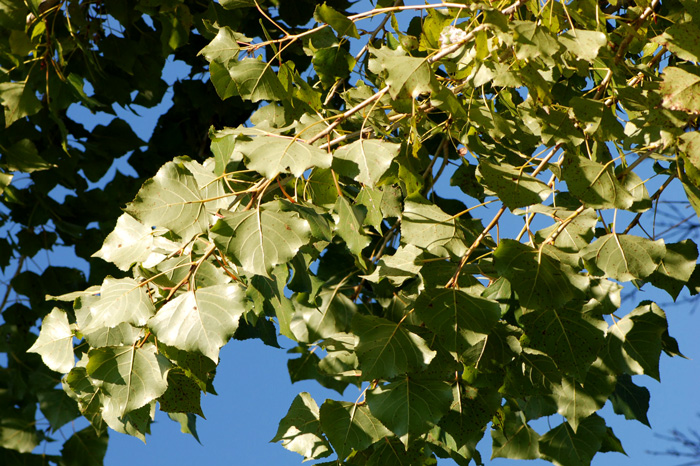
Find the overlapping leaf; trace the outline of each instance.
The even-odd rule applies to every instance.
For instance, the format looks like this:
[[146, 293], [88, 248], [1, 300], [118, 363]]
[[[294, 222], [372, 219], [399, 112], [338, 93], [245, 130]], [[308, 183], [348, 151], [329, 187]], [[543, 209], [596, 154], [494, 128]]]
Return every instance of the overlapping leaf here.
[[189, 240], [192, 236], [202, 233], [207, 229], [209, 221], [207, 212], [203, 204], [204, 200], [194, 176], [183, 164], [176, 161], [165, 164], [154, 177], [146, 181], [133, 202], [127, 206], [126, 212], [134, 217], [147, 227], [161, 227], [171, 231], [184, 240]]
[[245, 291], [239, 284], [228, 284], [213, 286], [185, 292], [167, 303], [149, 320], [148, 325], [152, 332], [164, 343], [186, 351], [197, 351], [205, 355], [213, 361], [217, 362], [220, 349], [236, 331], [241, 316], [245, 311]]
[[599, 271], [606, 277], [620, 281], [628, 281], [636, 279], [644, 279], [653, 273], [666, 255], [666, 247], [663, 240], [653, 240], [631, 235], [623, 235], [612, 233], [599, 238], [584, 249], [581, 254], [587, 268], [591, 271]]
[[250, 141], [238, 141], [236, 148], [243, 153], [247, 161], [248, 168], [257, 171], [269, 179], [274, 179], [279, 173], [290, 173], [299, 178], [307, 170], [315, 167], [322, 168], [330, 168], [332, 157], [328, 152], [295, 139], [271, 136], [258, 136]]
[[338, 455], [338, 459], [345, 459], [353, 450], [360, 451], [381, 439], [391, 436], [391, 432], [376, 418], [372, 414], [367, 406], [348, 402], [328, 400], [320, 407], [320, 419], [321, 425]]
[[110, 416], [120, 417], [130, 412], [146, 406], [164, 393], [167, 387], [166, 376], [172, 365], [165, 357], [158, 353], [154, 344], [146, 344], [140, 347], [132, 346], [117, 346], [94, 349], [89, 352], [89, 360], [86, 368], [89, 375], [94, 379], [101, 380], [107, 397], [104, 410], [111, 410]]
[[365, 185], [372, 187], [376, 184], [392, 163], [392, 160], [398, 155], [400, 148], [400, 144], [396, 144], [376, 139], [361, 139], [338, 149], [334, 152], [333, 167], [337, 172], [348, 176]]
[[307, 459], [312, 459], [322, 458], [330, 455], [332, 450], [328, 442], [322, 435], [322, 430], [319, 418], [320, 412], [317, 404], [308, 393], [302, 391], [294, 400], [287, 414], [280, 422], [276, 436], [270, 441], [275, 442], [281, 441], [282, 445], [289, 450], [299, 453]]
[[83, 319], [79, 318], [78, 323], [82, 332], [89, 333], [104, 327], [115, 327], [125, 322], [138, 327], [145, 325], [148, 320], [155, 312], [155, 308], [148, 296], [145, 287], [141, 286], [133, 279], [128, 278], [116, 279], [107, 276], [101, 287], [99, 299], [89, 301], [87, 307], [89, 312]]
[[247, 274], [267, 276], [276, 265], [285, 263], [293, 258], [301, 246], [307, 243], [310, 237], [310, 229], [309, 224], [295, 213], [281, 210], [277, 203], [271, 203], [254, 210], [223, 213], [222, 217], [211, 229], [211, 235], [216, 245], [235, 261]]
[[401, 325], [379, 317], [371, 316], [363, 316], [358, 314], [352, 320], [352, 330], [359, 338], [359, 342], [356, 348], [363, 380], [371, 380], [377, 378], [390, 378], [406, 372], [420, 369], [426, 367], [435, 356], [436, 352], [432, 351], [421, 337], [407, 330]]
[[380, 386], [369, 392], [366, 397], [372, 414], [400, 438], [405, 445], [410, 445], [411, 441], [425, 433], [433, 423], [437, 423], [440, 419], [449, 409], [453, 400], [451, 388], [446, 382], [428, 379], [422, 379], [418, 376], [407, 375], [389, 384]]

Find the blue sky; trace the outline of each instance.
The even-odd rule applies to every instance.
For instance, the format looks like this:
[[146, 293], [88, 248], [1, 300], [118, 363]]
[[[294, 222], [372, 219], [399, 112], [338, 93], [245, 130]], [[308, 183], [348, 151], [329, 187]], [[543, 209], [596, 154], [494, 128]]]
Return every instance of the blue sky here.
[[[200, 462], [213, 465], [232, 464], [243, 466], [266, 465], [288, 466], [301, 464], [302, 457], [268, 441], [276, 434], [278, 422], [285, 414], [294, 397], [301, 391], [309, 391], [320, 406], [329, 397], [337, 399], [338, 395], [312, 382], [290, 384], [286, 363], [290, 356], [283, 350], [267, 347], [258, 341], [233, 341], [223, 348], [215, 382], [219, 396], [205, 395], [202, 405], [206, 420], [198, 419], [198, 429], [201, 445], [190, 436], [180, 433], [178, 425], [159, 412], [147, 444], [128, 436], [112, 432], [105, 464], [111, 466], [130, 464], [152, 464], [191, 465]], [[670, 305], [668, 296], [660, 292], [646, 290], [637, 294], [636, 299], [624, 302], [621, 315], [634, 308], [643, 299], [657, 300], [667, 313], [670, 334], [678, 340], [682, 351], [689, 359], [661, 357], [661, 384], [648, 377], [635, 377], [634, 382], [650, 389], [652, 398], [649, 416], [653, 430], [635, 421], [626, 421], [622, 416], [614, 414], [608, 403], [602, 414], [621, 440], [629, 456], [612, 453], [597, 455], [592, 464], [598, 466], [640, 466], [665, 464], [672, 465], [681, 464], [684, 460], [648, 455], [646, 450], [663, 450], [673, 445], [658, 438], [654, 434], [664, 434], [673, 428], [685, 429], [700, 424], [700, 405], [697, 401], [697, 388], [700, 383], [700, 339], [696, 335], [700, 314], [691, 314], [691, 306], [687, 304]], [[145, 140], [149, 139], [158, 115], [170, 106], [167, 100], [152, 110], [140, 109], [140, 119], [125, 111], [120, 111], [120, 116], [127, 117], [140, 137]], [[490, 460], [490, 436], [488, 432], [479, 448], [487, 464], [499, 465], [516, 464], [509, 460]], [[109, 121], [109, 115], [93, 115], [74, 110], [73, 116], [83, 119], [89, 128]], [[532, 424], [541, 435], [561, 421], [557, 416]], [[183, 71], [176, 65], [171, 65], [166, 75], [171, 83]], [[360, 393], [356, 388], [348, 387], [344, 399], [355, 400]], [[281, 344], [287, 348], [293, 347], [292, 341], [281, 339]], [[119, 169], [129, 174], [129, 168], [120, 163]], [[51, 260], [70, 260], [66, 254]], [[688, 296], [685, 291], [678, 300], [685, 300]], [[455, 464], [441, 460], [439, 465]], [[526, 464], [550, 464], [541, 461]]]

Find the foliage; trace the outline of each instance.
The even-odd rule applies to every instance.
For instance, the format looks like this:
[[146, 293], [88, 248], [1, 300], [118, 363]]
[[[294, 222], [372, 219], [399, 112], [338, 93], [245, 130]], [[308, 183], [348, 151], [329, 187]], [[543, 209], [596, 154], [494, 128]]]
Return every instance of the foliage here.
[[[320, 406], [307, 392], [297, 396], [273, 440], [311, 460], [331, 457], [334, 465], [433, 464], [435, 457], [480, 463], [476, 443], [490, 430], [494, 457], [543, 459], [565, 466], [589, 464], [597, 451], [624, 451], [598, 412], [609, 399], [617, 413], [646, 424], [649, 395], [631, 376], [659, 377], [660, 354], [681, 355], [658, 303], [643, 301], [630, 311], [619, 302], [623, 288], [655, 286], [676, 299], [683, 287], [698, 293], [697, 246], [690, 239], [655, 233], [654, 219], [664, 191], [684, 190], [684, 203], [700, 214], [700, 156], [696, 130], [698, 113], [698, 48], [700, 13], [691, 1], [603, 2], [575, 0], [568, 3], [526, 1], [408, 6], [380, 0], [372, 11], [349, 15], [343, 2], [281, 2], [267, 12], [253, 2], [232, 0], [203, 5], [186, 2], [40, 3], [25, 24], [27, 8], [20, 3], [0, 16], [9, 36], [2, 59], [12, 63], [0, 88], [7, 130], [2, 137], [3, 201], [13, 222], [25, 228], [12, 238], [13, 258], [30, 257], [60, 240], [91, 259], [90, 284], [78, 274], [47, 269], [41, 277], [19, 268], [11, 287], [30, 301], [3, 310], [6, 351], [13, 356], [0, 380], [4, 395], [26, 410], [2, 417], [0, 454], [27, 456], [45, 435], [33, 426], [37, 400], [54, 430], [78, 414], [68, 396], [93, 426], [64, 444], [64, 457], [40, 460], [69, 463], [84, 445], [101, 452], [107, 427], [145, 439], [157, 405], [192, 434], [202, 392], [211, 392], [220, 349], [230, 339], [255, 337], [276, 346], [278, 333], [295, 342], [303, 360], [290, 360], [291, 379], [311, 378], [342, 393], [351, 384], [364, 388], [359, 401], [325, 400]], [[172, 54], [191, 66], [190, 78], [175, 85], [175, 106], [162, 119], [146, 150], [122, 119], [88, 133], [65, 115], [76, 101], [93, 110], [158, 103], [167, 87], [160, 77], [166, 57]], [[88, 190], [78, 166], [90, 182], [102, 178], [113, 159], [129, 151], [140, 176], [152, 176], [134, 193], [137, 180], [119, 176], [103, 189]], [[537, 432], [529, 422], [558, 413], [563, 421], [546, 432]], [[61, 204], [47, 195], [58, 185], [75, 191]], [[24, 189], [10, 176], [19, 170], [32, 181]], [[43, 316], [39, 338], [28, 330]], [[115, 20], [120, 28], [95, 33]], [[176, 115], [197, 119], [185, 127]], [[117, 220], [116, 208], [132, 198]], [[51, 370], [36, 364], [37, 353]]]

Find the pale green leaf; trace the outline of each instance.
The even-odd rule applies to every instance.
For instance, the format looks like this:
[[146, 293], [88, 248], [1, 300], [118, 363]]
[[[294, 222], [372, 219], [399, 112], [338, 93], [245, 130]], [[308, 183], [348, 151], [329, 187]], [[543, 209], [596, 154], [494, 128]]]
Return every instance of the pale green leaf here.
[[385, 385], [381, 385], [368, 392], [366, 396], [372, 414], [400, 438], [405, 445], [409, 445], [417, 438], [421, 436], [449, 410], [453, 400], [452, 388], [446, 382], [406, 375], [394, 382]]
[[209, 217], [200, 188], [191, 172], [185, 168], [183, 163], [176, 161], [167, 163], [160, 169], [154, 177], [146, 181], [138, 193], [134, 201], [127, 206], [126, 212], [136, 218], [147, 227], [161, 227], [171, 231], [184, 240], [188, 241], [192, 236], [202, 233], [206, 230], [209, 224]]
[[305, 245], [310, 240], [310, 228], [308, 222], [302, 219], [294, 212], [282, 211], [277, 201], [263, 205], [260, 209], [236, 212], [223, 212], [222, 217], [211, 229], [211, 236], [217, 246], [236, 262], [247, 274], [268, 276], [269, 272], [277, 265], [286, 263], [294, 257], [301, 246]]
[[505, 206], [512, 210], [516, 208], [535, 204], [539, 204], [545, 200], [553, 190], [545, 183], [518, 169], [504, 162], [500, 163], [491, 163], [485, 159], [482, 159], [479, 164], [479, 170], [484, 180], [485, 184], [496, 193]]
[[314, 18], [316, 21], [328, 24], [337, 32], [338, 36], [348, 36], [356, 39], [360, 38], [355, 24], [348, 18], [344, 15], [325, 3], [317, 6], [314, 12]]
[[386, 73], [386, 82], [389, 87], [389, 93], [394, 100], [402, 94], [415, 98], [424, 93], [430, 93], [437, 88], [433, 72], [427, 59], [411, 57], [391, 51], [385, 46], [380, 49], [370, 49], [374, 57], [370, 59], [369, 67], [376, 72], [382, 71]]
[[99, 299], [87, 301], [89, 313], [82, 319], [78, 317], [78, 323], [82, 332], [89, 333], [103, 327], [115, 327], [125, 322], [138, 327], [145, 325], [149, 318], [155, 313], [155, 309], [146, 291], [145, 287], [141, 286], [133, 279], [128, 278], [118, 279], [107, 277], [101, 286]]
[[662, 239], [653, 241], [649, 239], [631, 235], [608, 234], [599, 238], [583, 250], [581, 254], [586, 266], [592, 273], [597, 274], [593, 271], [601, 271], [605, 277], [624, 282], [636, 279], [644, 279], [653, 273], [657, 268], [666, 254], [666, 247]]
[[27, 351], [39, 354], [42, 358], [43, 362], [51, 369], [57, 372], [63, 373], [67, 373], [72, 369], [75, 364], [75, 358], [73, 350], [73, 334], [70, 327], [66, 313], [58, 308], [54, 308], [43, 320], [39, 337]]
[[662, 97], [662, 105], [666, 108], [695, 114], [700, 113], [700, 74], [695, 67], [677, 67], [669, 66], [663, 69], [662, 79], [660, 86], [660, 90]]
[[362, 139], [341, 147], [333, 153], [333, 167], [336, 172], [352, 178], [365, 185], [373, 187], [390, 166], [394, 158], [399, 154], [400, 144], [395, 144], [376, 139]]
[[110, 415], [120, 417], [130, 412], [146, 406], [164, 393], [167, 387], [166, 376], [172, 365], [167, 359], [158, 353], [155, 345], [148, 343], [143, 346], [122, 346], [98, 348], [89, 351], [89, 360], [86, 368], [89, 375], [94, 379], [101, 380], [107, 398], [103, 414], [107, 415], [106, 411], [111, 410]]
[[319, 410], [318, 406], [309, 393], [301, 392], [294, 400], [287, 414], [280, 422], [278, 430], [271, 442], [276, 442], [280, 441], [285, 448], [300, 454], [306, 459], [316, 459], [329, 456], [332, 451], [328, 442], [322, 435], [322, 430], [319, 418]]
[[689, 22], [681, 23], [679, 22], [672, 25], [664, 31], [662, 35], [654, 38], [653, 41], [658, 43], [663, 46], [667, 47], [670, 52], [673, 53], [681, 59], [696, 62], [700, 62], [700, 30], [696, 22]]
[[257, 171], [269, 179], [274, 179], [279, 173], [290, 173], [297, 177], [301, 177], [306, 170], [316, 167], [328, 169], [331, 165], [332, 156], [326, 151], [292, 138], [269, 136], [259, 136], [249, 141], [238, 141], [237, 148], [246, 158], [248, 168]]
[[365, 209], [359, 206], [351, 205], [347, 198], [339, 196], [334, 207], [335, 214], [335, 227], [338, 234], [346, 243], [349, 250], [356, 256], [360, 256], [363, 249], [369, 245], [370, 239], [364, 232], [363, 226], [365, 215]]
[[215, 60], [210, 63], [211, 81], [222, 100], [235, 96], [255, 102], [263, 100], [283, 100], [287, 94], [279, 79], [272, 69], [270, 64], [254, 58], [245, 58], [240, 61], [230, 61], [224, 65]]
[[340, 460], [345, 459], [353, 450], [360, 451], [368, 447], [372, 444], [384, 438], [391, 436], [391, 432], [376, 418], [372, 414], [367, 406], [350, 402], [326, 400], [320, 409], [320, 421], [323, 429], [337, 453]]
[[437, 206], [423, 199], [406, 200], [402, 217], [401, 232], [403, 242], [431, 252], [437, 254], [444, 250], [444, 246], [456, 237], [457, 232], [455, 219], [444, 212]]
[[573, 30], [569, 30], [561, 34], [557, 38], [563, 47], [579, 58], [588, 62], [592, 62], [598, 56], [599, 50], [607, 45], [607, 38], [605, 34], [601, 32], [578, 29]]
[[400, 246], [394, 254], [389, 256], [385, 255], [379, 261], [373, 273], [369, 275], [361, 276], [363, 278], [374, 283], [378, 283], [385, 278], [394, 286], [400, 286], [408, 279], [416, 277], [422, 266], [416, 263], [416, 259], [422, 254], [421, 250], [411, 244]]
[[149, 320], [148, 325], [159, 341], [185, 351], [197, 351], [205, 355], [213, 361], [217, 363], [220, 349], [236, 331], [241, 316], [245, 311], [245, 292], [239, 284], [229, 284], [207, 287], [185, 292], [167, 303]]
[[114, 229], [106, 238], [100, 250], [93, 255], [116, 265], [120, 270], [127, 271], [134, 264], [140, 262], [147, 262], [152, 264], [165, 258], [168, 254], [180, 248], [177, 244], [160, 235], [167, 231], [163, 229], [156, 230], [141, 223], [125, 212], [117, 219], [117, 223]]

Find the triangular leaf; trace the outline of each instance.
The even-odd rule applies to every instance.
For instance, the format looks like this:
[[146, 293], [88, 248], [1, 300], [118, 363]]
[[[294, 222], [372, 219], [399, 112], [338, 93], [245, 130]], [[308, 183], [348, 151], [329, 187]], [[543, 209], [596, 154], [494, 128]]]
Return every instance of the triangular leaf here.
[[75, 358], [73, 350], [73, 334], [70, 327], [66, 313], [58, 308], [54, 308], [43, 320], [39, 337], [27, 351], [39, 354], [46, 365], [53, 370], [62, 373], [67, 373], [72, 369], [75, 364]]

